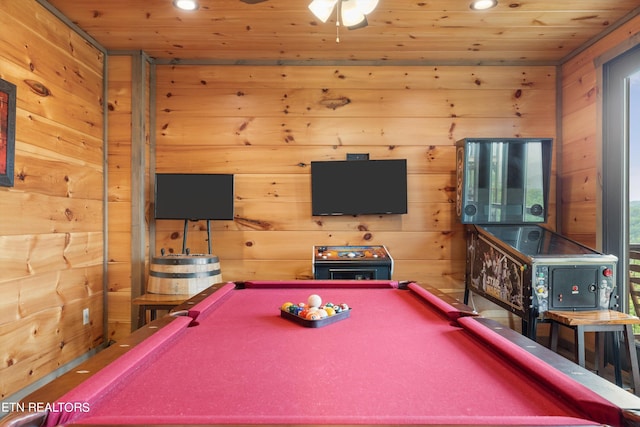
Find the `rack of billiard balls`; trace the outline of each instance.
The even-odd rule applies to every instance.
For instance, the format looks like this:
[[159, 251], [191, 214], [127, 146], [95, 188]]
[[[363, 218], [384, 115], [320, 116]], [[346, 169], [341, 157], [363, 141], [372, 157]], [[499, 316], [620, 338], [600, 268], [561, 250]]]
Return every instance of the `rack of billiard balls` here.
[[308, 297], [307, 302], [301, 302], [297, 304], [290, 302], [283, 303], [280, 308], [281, 316], [288, 319], [308, 327], [317, 327], [324, 326], [349, 317], [351, 309], [348, 304], [344, 303], [336, 304], [329, 302], [323, 304], [321, 296], [313, 294]]

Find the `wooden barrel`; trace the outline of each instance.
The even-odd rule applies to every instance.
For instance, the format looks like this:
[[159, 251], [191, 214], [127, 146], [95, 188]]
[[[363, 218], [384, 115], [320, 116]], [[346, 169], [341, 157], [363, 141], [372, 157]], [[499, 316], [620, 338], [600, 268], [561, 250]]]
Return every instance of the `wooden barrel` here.
[[147, 288], [147, 292], [156, 294], [187, 295], [193, 295], [205, 289], [214, 284], [222, 281], [219, 260], [217, 256], [198, 254], [177, 254], [152, 258]]

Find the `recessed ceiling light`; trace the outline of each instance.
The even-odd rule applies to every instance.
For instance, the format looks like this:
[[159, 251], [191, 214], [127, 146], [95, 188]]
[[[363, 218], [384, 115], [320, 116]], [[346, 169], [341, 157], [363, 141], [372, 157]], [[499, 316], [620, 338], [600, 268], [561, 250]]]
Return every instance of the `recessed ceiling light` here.
[[494, 7], [498, 4], [497, 0], [475, 0], [470, 4], [470, 8], [474, 10], [486, 10]]
[[174, 0], [173, 2], [174, 6], [182, 10], [188, 11], [192, 11], [198, 9], [198, 4], [196, 0]]

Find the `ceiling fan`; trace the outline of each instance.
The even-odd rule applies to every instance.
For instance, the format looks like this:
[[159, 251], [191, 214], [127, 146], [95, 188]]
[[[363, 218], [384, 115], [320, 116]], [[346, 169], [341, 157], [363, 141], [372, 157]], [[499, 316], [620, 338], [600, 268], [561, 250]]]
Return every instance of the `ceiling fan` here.
[[[315, 16], [324, 23], [325, 23], [333, 12], [335, 7], [338, 26], [340, 22], [339, 15], [343, 25], [349, 29], [365, 28], [368, 24], [366, 16], [376, 8], [379, 0], [312, 0], [308, 7]], [[256, 4], [264, 2], [269, 0], [239, 0], [247, 4]]]

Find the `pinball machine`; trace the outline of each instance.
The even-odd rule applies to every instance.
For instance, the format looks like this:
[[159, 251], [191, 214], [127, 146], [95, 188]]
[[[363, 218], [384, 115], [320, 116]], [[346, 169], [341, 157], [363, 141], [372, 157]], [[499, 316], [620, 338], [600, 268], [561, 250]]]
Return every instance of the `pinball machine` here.
[[552, 139], [518, 138], [513, 139], [469, 138], [458, 141], [456, 145], [457, 194], [456, 213], [461, 222], [466, 225], [467, 235], [465, 285], [465, 303], [469, 302], [470, 294], [477, 294], [522, 318], [522, 334], [535, 339], [537, 323], [549, 309], [568, 311], [620, 309], [616, 285], [617, 257], [603, 254], [565, 237], [545, 227], [547, 219], [552, 146]]

